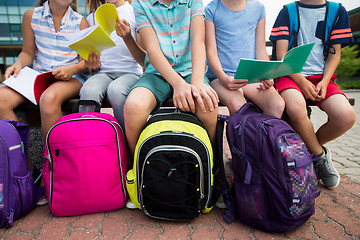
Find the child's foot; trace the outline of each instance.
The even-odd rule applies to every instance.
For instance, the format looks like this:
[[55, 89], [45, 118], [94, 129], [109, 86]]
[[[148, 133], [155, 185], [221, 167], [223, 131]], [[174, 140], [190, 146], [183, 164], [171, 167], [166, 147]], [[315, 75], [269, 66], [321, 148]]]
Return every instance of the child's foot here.
[[132, 203], [131, 199], [128, 199], [127, 203], [126, 204], [126, 208], [131, 209], [137, 209], [137, 208], [133, 202]]
[[37, 204], [39, 206], [46, 205], [48, 203], [47, 196], [45, 193], [38, 201]]
[[216, 207], [220, 209], [227, 209], [227, 208], [223, 200], [223, 198], [221, 195], [215, 204]]
[[319, 156], [317, 161], [314, 162], [314, 165], [317, 177], [322, 180], [323, 184], [325, 187], [330, 189], [334, 188], [338, 186], [340, 182], [340, 176], [339, 174], [333, 165], [332, 160], [330, 149], [323, 147], [325, 152], [326, 153], [321, 156]]

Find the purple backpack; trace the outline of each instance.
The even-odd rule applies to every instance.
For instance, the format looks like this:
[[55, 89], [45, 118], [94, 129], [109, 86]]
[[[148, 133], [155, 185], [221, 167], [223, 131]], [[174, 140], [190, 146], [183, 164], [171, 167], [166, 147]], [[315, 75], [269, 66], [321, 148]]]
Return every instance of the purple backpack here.
[[[230, 117], [219, 115], [217, 132], [218, 136], [218, 150], [220, 162], [220, 170], [224, 189], [223, 193], [224, 201], [228, 208], [224, 216], [226, 222], [232, 222], [236, 216], [245, 224], [266, 231], [286, 231], [294, 229], [306, 222], [315, 211], [314, 206], [314, 200], [320, 193], [317, 187], [317, 180], [312, 162], [317, 159], [315, 154], [310, 154], [301, 138], [285, 121], [271, 116], [265, 115], [252, 103], [248, 103]], [[228, 190], [222, 159], [222, 141], [224, 121], [228, 122], [226, 134], [232, 157], [232, 164], [234, 175], [234, 183], [231, 195]]]
[[32, 210], [36, 205], [37, 185], [35, 185], [27, 163], [27, 152], [29, 132], [29, 128], [27, 125], [14, 121], [4, 120], [0, 120], [0, 227], [4, 227], [9, 228], [13, 226], [14, 220], [20, 218]]

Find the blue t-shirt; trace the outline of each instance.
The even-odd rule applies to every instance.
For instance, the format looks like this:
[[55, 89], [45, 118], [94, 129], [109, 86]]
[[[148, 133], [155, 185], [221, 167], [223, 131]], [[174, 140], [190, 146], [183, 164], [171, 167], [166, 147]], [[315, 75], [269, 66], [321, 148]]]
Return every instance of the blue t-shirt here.
[[[326, 4], [316, 5], [306, 5], [298, 2], [299, 10], [300, 27], [298, 37], [298, 46], [310, 43], [316, 43], [310, 55], [301, 72], [302, 76], [308, 76], [320, 74], [323, 74], [325, 63], [323, 52], [324, 46], [322, 39], [324, 28], [324, 23], [326, 11]], [[349, 18], [347, 12], [344, 7], [340, 7], [339, 18], [331, 32], [330, 39], [330, 45], [340, 44], [343, 46], [353, 42], [353, 40], [349, 22]], [[270, 39], [275, 45], [277, 40], [283, 39], [288, 40], [289, 38], [289, 22], [286, 11], [282, 8], [275, 22], [270, 37]]]
[[[263, 5], [256, 0], [248, 0], [244, 9], [240, 11], [233, 11], [225, 7], [220, 0], [214, 0], [205, 7], [205, 18], [213, 23], [215, 27], [215, 33], [218, 57], [225, 73], [230, 76], [234, 76], [239, 62], [241, 58], [255, 59], [255, 35], [258, 22], [265, 17], [265, 9]], [[210, 79], [217, 78], [209, 66], [206, 76]]]

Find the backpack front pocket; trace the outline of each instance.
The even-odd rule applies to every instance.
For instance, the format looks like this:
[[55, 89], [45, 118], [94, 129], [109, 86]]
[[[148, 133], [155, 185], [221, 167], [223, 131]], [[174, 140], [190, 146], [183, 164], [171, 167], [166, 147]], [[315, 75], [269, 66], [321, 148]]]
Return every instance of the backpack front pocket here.
[[157, 216], [157, 218], [184, 220], [194, 218], [198, 216], [203, 207], [202, 200], [204, 197], [204, 183], [203, 168], [201, 160], [198, 154], [190, 148], [178, 146], [162, 146], [153, 149], [147, 156], [144, 163], [141, 174], [142, 180], [139, 187], [140, 191], [140, 200], [146, 214], [153, 216]]

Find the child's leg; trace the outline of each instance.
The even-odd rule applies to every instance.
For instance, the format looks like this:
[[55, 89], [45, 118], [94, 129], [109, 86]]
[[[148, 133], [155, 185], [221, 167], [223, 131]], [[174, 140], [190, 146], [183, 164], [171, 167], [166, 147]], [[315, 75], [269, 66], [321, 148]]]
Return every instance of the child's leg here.
[[289, 89], [282, 91], [280, 95], [284, 98], [287, 113], [289, 118], [290, 124], [297, 133], [299, 134], [311, 153], [320, 154], [322, 151], [322, 147], [319, 142], [316, 136], [313, 125], [307, 115], [306, 103], [302, 93], [295, 89]]
[[212, 111], [209, 111], [203, 112], [200, 107], [199, 105], [195, 100], [195, 114], [203, 124], [209, 135], [211, 140], [214, 144], [215, 141], [216, 129], [217, 122], [218, 108], [216, 108]]
[[126, 135], [131, 152], [134, 153], [137, 141], [142, 129], [151, 113], [157, 106], [157, 101], [153, 93], [148, 89], [144, 87], [137, 87], [132, 90], [128, 96], [125, 103], [124, 108], [124, 115], [125, 123]]
[[94, 75], [87, 80], [83, 85], [80, 90], [79, 94], [81, 100], [93, 100], [100, 104], [101, 104], [105, 96], [108, 86], [112, 81], [113, 79], [108, 76], [107, 74], [103, 73], [99, 73], [95, 75]]
[[124, 113], [123, 115], [125, 101], [128, 94], [130, 90], [137, 81], [139, 78], [137, 75], [129, 73], [123, 74], [122, 72], [122, 74], [109, 84], [107, 91], [107, 96], [112, 107], [114, 112], [115, 117], [122, 127], [124, 130]]
[[58, 81], [49, 86], [42, 94], [40, 99], [40, 103], [41, 125], [43, 138], [45, 139], [47, 134], [49, 130], [56, 122], [62, 115], [61, 107], [63, 103], [67, 100], [77, 96], [82, 85], [80, 81], [72, 77], [69, 81]]
[[229, 110], [231, 116], [233, 114], [237, 111], [246, 103], [246, 99], [243, 95], [243, 90], [241, 89], [232, 91], [223, 86], [218, 79], [216, 79], [211, 82], [211, 87], [217, 92], [220, 102], [224, 104]]
[[316, 133], [319, 143], [323, 145], [328, 142], [335, 139], [343, 134], [352, 127], [355, 122], [356, 116], [354, 111], [352, 107], [349, 103], [345, 96], [341, 94], [336, 94], [331, 96], [325, 100], [321, 104], [321, 108], [326, 112], [328, 116], [328, 120], [325, 124], [320, 127]]
[[14, 112], [14, 109], [26, 101], [26, 98], [25, 98], [20, 94], [12, 89], [3, 84], [0, 84], [0, 119], [6, 119], [18, 121], [18, 120]]
[[259, 107], [262, 109], [264, 114], [271, 115], [276, 117], [281, 118], [282, 115], [285, 107], [285, 103], [283, 99], [282, 98], [273, 87], [269, 88], [265, 90], [260, 90], [256, 88], [260, 85], [257, 83], [253, 84], [249, 84], [244, 87], [243, 88], [244, 94], [247, 98], [253, 102]]

